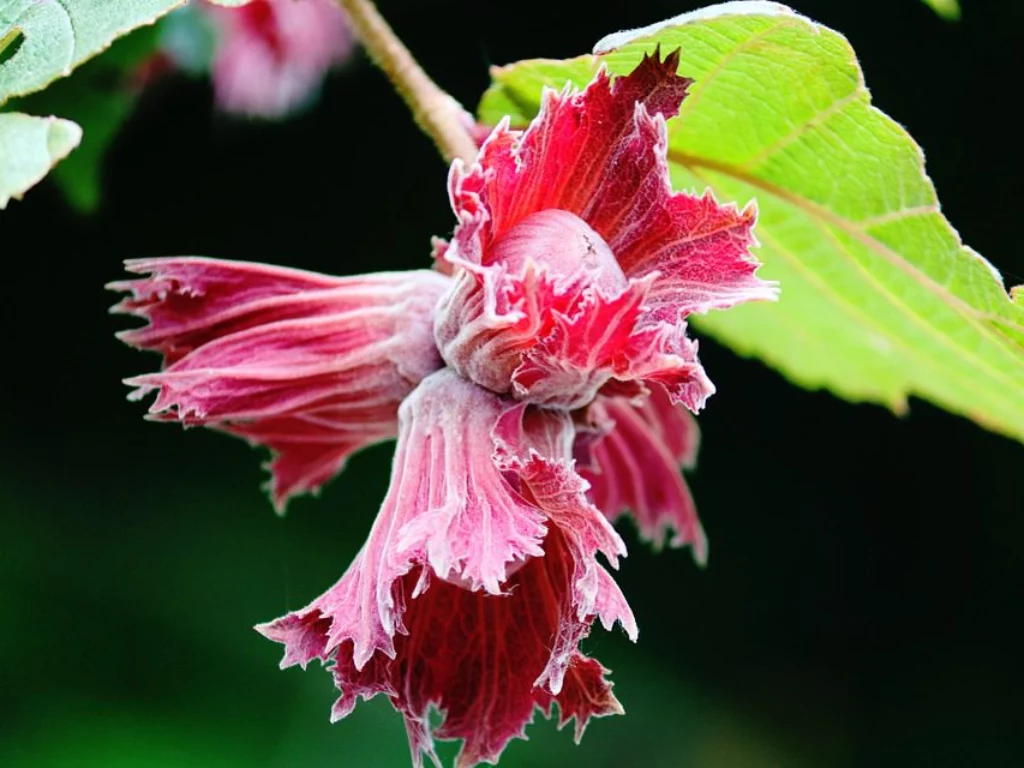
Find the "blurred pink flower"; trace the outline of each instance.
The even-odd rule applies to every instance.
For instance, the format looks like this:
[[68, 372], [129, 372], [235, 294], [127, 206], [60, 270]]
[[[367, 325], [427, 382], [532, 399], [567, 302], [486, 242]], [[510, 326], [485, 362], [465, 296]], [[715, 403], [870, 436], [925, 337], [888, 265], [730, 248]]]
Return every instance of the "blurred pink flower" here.
[[[634, 640], [637, 628], [625, 599], [597, 554], [615, 568], [626, 547], [610, 523], [628, 509], [643, 536], [656, 544], [691, 545], [699, 562], [707, 555], [705, 538], [679, 467], [694, 464], [699, 435], [691, 415], [713, 390], [685, 328], [688, 314], [776, 296], [774, 286], [755, 278], [757, 263], [748, 253], [756, 213], [670, 190], [665, 119], [676, 114], [690, 81], [676, 75], [677, 55], [645, 59], [632, 74], [613, 81], [602, 71], [585, 91], [547, 92], [540, 115], [522, 133], [499, 124], [471, 168], [453, 164], [449, 190], [458, 221], [451, 242], [435, 241], [435, 270], [336, 278], [258, 265], [189, 258], [140, 260], [127, 267], [148, 276], [112, 285], [130, 294], [116, 309], [145, 317], [150, 325], [121, 333], [127, 343], [164, 354], [163, 371], [130, 379], [137, 396], [157, 391], [151, 417], [213, 427], [270, 447], [273, 498], [280, 508], [291, 494], [315, 490], [341, 469], [347, 455], [372, 442], [397, 437], [390, 488], [365, 545], [337, 584], [304, 608], [256, 628], [286, 647], [282, 666], [325, 662], [341, 692], [332, 717], [344, 718], [361, 698], [384, 693], [405, 718], [416, 767], [428, 756], [437, 764], [433, 737], [463, 739], [458, 766], [497, 761], [510, 738], [522, 737], [536, 707], [548, 714], [557, 701], [562, 723], [575, 718], [578, 739], [590, 718], [622, 712], [601, 664], [578, 651], [594, 622], [621, 624]], [[428, 720], [432, 706], [445, 716], [435, 734]]]
[[216, 39], [213, 65], [213, 81], [217, 103], [225, 111], [260, 117], [277, 118], [304, 106], [316, 93], [329, 69], [345, 60], [354, 48], [354, 40], [344, 12], [335, 0], [253, 0], [247, 4], [233, 8], [204, 3], [203, 7], [215, 26]]

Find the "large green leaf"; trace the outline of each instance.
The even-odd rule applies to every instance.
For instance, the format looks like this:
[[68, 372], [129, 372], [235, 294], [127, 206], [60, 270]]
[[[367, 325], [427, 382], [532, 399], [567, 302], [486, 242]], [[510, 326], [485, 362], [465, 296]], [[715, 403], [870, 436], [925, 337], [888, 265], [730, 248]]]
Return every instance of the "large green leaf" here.
[[104, 50], [118, 37], [140, 26], [151, 23], [174, 8], [183, 5], [187, 0], [0, 0], [0, 41], [19, 39], [20, 44], [14, 54], [0, 61], [0, 105], [11, 98], [40, 90], [56, 79], [67, 75], [77, 66]]
[[82, 131], [75, 123], [53, 117], [43, 118], [17, 113], [2, 113], [0, 117], [0, 209], [4, 209], [11, 198], [19, 198], [44, 177], [51, 167], [65, 157], [81, 141]]
[[669, 159], [675, 188], [701, 191], [710, 186], [721, 200], [744, 202], [756, 197], [760, 212], [757, 234], [764, 277], [781, 281], [780, 303], [749, 305], [695, 319], [698, 327], [745, 355], [757, 356], [803, 387], [828, 389], [849, 400], [880, 402], [902, 413], [909, 394], [923, 397], [996, 431], [1024, 440], [1024, 296], [1013, 302], [994, 267], [964, 244], [940, 211], [934, 188], [924, 171], [922, 152], [903, 128], [872, 106], [853, 50], [843, 36], [772, 2], [733, 2], [682, 16], [663, 24], [608, 37], [597, 45], [596, 53], [567, 61], [527, 61], [492, 70], [493, 82], [478, 110], [482, 121], [493, 124], [508, 113], [514, 124], [523, 124], [536, 113], [543, 86], [585, 85], [603, 63], [616, 75], [630, 71], [648, 51], [682, 49], [681, 73], [697, 79], [678, 117], [669, 122]]

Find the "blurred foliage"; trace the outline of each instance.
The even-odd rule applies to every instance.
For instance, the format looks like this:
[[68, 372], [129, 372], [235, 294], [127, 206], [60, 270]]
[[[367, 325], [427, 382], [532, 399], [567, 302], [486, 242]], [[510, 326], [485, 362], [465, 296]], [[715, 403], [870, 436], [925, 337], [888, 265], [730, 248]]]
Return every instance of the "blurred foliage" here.
[[215, 49], [216, 35], [208, 14], [204, 13], [197, 4], [192, 3], [166, 17], [160, 24], [161, 34], [160, 44], [178, 67], [189, 74], [198, 75], [208, 74], [211, 68]]
[[922, 0], [931, 8], [942, 17], [952, 21], [959, 20], [961, 16], [961, 8], [958, 0]]

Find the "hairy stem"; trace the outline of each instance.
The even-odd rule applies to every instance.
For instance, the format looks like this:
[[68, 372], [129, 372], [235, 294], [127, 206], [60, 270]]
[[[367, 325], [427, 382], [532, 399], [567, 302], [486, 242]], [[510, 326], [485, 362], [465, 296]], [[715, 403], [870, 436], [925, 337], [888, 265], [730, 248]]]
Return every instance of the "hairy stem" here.
[[429, 78], [391, 28], [381, 16], [371, 0], [337, 0], [348, 13], [351, 26], [373, 60], [385, 74], [411, 110], [415, 122], [435, 143], [447, 161], [460, 158], [469, 164], [477, 155], [477, 146], [463, 120], [463, 111], [456, 101]]

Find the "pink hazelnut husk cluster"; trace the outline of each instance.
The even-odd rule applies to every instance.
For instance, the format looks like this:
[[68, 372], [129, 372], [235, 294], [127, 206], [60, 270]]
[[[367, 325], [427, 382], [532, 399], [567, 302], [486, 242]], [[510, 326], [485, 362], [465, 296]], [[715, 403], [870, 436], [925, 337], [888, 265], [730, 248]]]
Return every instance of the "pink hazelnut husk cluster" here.
[[[249, 263], [190, 258], [150, 259], [128, 263], [142, 277], [113, 284], [129, 294], [117, 309], [146, 318], [150, 324], [121, 334], [126, 343], [163, 354], [162, 370], [131, 379], [138, 395], [156, 391], [151, 418], [218, 429], [271, 449], [272, 498], [280, 509], [295, 494], [317, 490], [341, 470], [351, 453], [381, 440], [397, 439], [388, 492], [363, 548], [336, 584], [307, 605], [256, 629], [286, 647], [282, 667], [324, 663], [340, 693], [331, 718], [344, 718], [361, 699], [384, 694], [405, 719], [415, 767], [436, 758], [434, 738], [463, 740], [458, 766], [496, 763], [510, 739], [523, 736], [537, 709], [574, 723], [578, 740], [590, 719], [623, 712], [602, 665], [579, 649], [595, 623], [637, 636], [636, 621], [612, 575], [627, 547], [611, 523], [627, 514], [642, 536], [657, 545], [688, 546], [703, 563], [707, 543], [680, 468], [693, 466], [700, 437], [693, 417], [714, 390], [686, 330], [689, 315], [775, 297], [775, 287], [755, 276], [754, 209], [719, 204], [712, 195], [674, 192], [669, 183], [666, 121], [677, 114], [691, 81], [676, 74], [679, 54], [655, 55], [614, 81], [603, 68], [585, 90], [546, 91], [540, 113], [524, 131], [503, 122], [490, 133], [473, 164], [453, 163], [448, 192], [457, 222], [449, 241], [435, 240], [433, 269], [339, 278]], [[430, 722], [432, 708], [443, 714], [439, 727]]]

